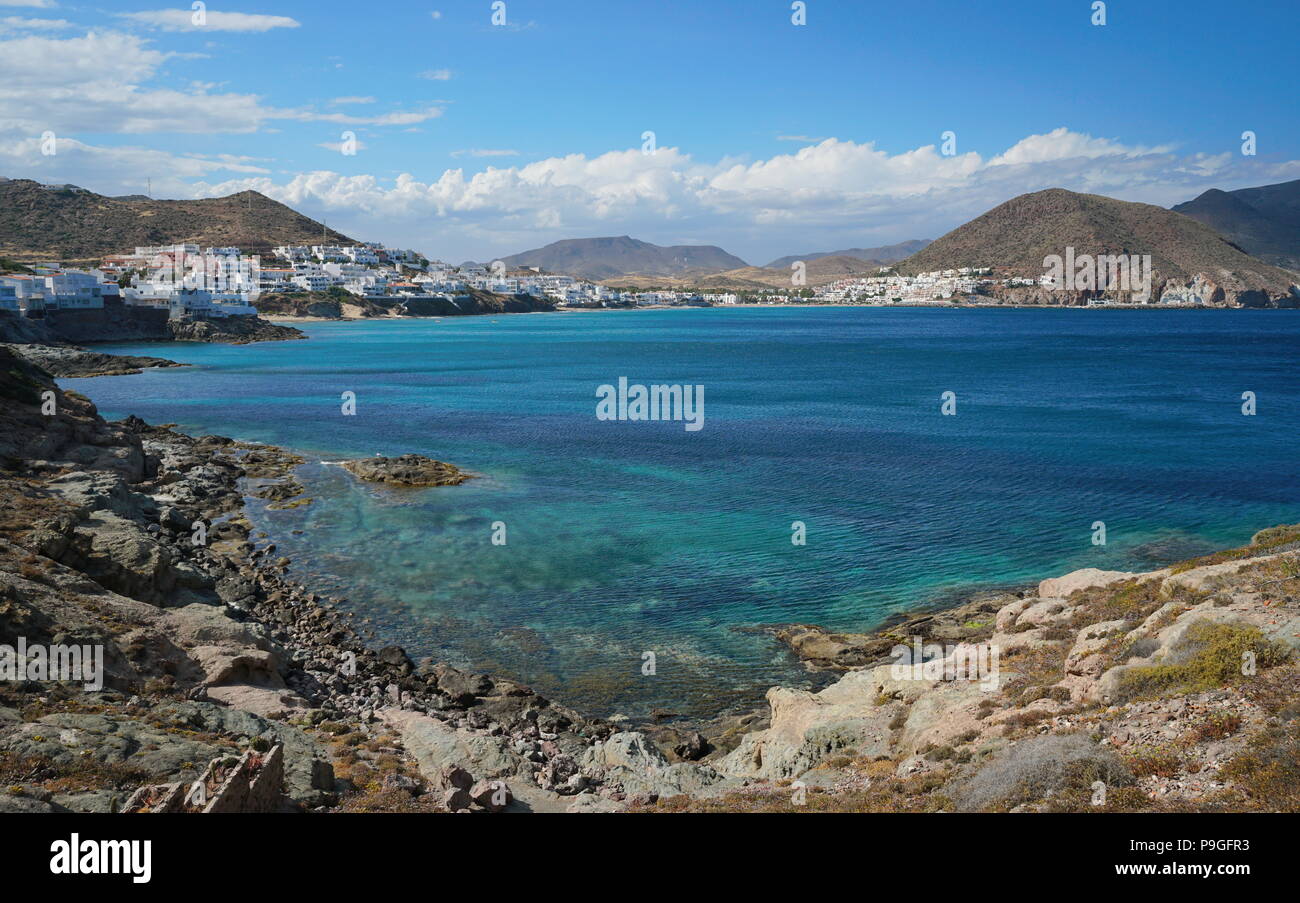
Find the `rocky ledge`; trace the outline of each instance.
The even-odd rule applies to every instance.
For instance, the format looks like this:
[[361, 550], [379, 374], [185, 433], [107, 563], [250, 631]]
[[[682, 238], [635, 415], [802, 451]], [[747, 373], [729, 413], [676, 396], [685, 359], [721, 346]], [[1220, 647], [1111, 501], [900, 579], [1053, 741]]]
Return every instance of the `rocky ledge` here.
[[424, 487], [456, 485], [472, 478], [472, 474], [465, 473], [453, 465], [416, 454], [407, 454], [396, 457], [384, 457], [380, 456], [343, 462], [342, 466], [359, 479], [368, 482], [377, 482], [412, 487]]
[[888, 619], [875, 631], [864, 633], [851, 633], [832, 631], [818, 625], [806, 624], [775, 625], [767, 628], [768, 632], [789, 649], [810, 671], [844, 672], [890, 659], [890, 652], [896, 645], [909, 643], [913, 637], [923, 636], [934, 642], [964, 642], [979, 638], [1007, 598], [1024, 598], [1022, 592], [1014, 594], [981, 593], [953, 607], [912, 614], [899, 614]]
[[139, 374], [143, 369], [188, 366], [165, 358], [129, 355], [115, 355], [91, 351], [69, 345], [22, 344], [11, 346], [15, 352], [57, 378], [69, 378]]
[[167, 327], [171, 339], [178, 341], [191, 341], [242, 344], [267, 341], [280, 341], [307, 338], [302, 331], [290, 326], [273, 323], [259, 317], [249, 316], [233, 316], [213, 319], [195, 319], [185, 318], [168, 320]]
[[[872, 634], [836, 634], [806, 626], [777, 631], [813, 664], [845, 672], [836, 683], [817, 692], [779, 687], [769, 690], [770, 726], [746, 734], [732, 750], [704, 756], [699, 763], [721, 777], [706, 794], [659, 800], [652, 808], [671, 811], [797, 811], [801, 807], [839, 811], [1300, 811], [1300, 526], [1280, 526], [1259, 532], [1248, 545], [1146, 573], [1080, 570], [1025, 591], [972, 602], [955, 612], [910, 619]], [[903, 663], [885, 648], [924, 646], [917, 668]], [[975, 655], [993, 667], [963, 674]]]

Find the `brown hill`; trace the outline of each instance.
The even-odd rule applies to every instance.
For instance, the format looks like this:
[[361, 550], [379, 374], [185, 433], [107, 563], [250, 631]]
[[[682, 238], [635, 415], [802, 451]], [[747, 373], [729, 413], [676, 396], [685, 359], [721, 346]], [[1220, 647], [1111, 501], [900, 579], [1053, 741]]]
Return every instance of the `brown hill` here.
[[798, 260], [809, 262], [820, 258], [833, 257], [849, 257], [882, 265], [892, 264], [914, 254], [929, 244], [929, 240], [912, 239], [892, 245], [869, 248], [852, 248], [838, 251], [824, 252], [814, 252], [801, 255], [791, 255], [774, 260], [765, 266], [770, 269], [786, 269], [792, 263]]
[[152, 200], [138, 196], [111, 198], [72, 186], [47, 187], [30, 180], [0, 180], [0, 256], [27, 261], [41, 259], [79, 261], [96, 259], [104, 255], [129, 251], [135, 247], [190, 242], [208, 246], [237, 246], [251, 253], [265, 253], [276, 245], [287, 243], [315, 243], [356, 244], [353, 240], [259, 193], [250, 190], [221, 198], [189, 200]]
[[1200, 299], [1214, 303], [1262, 305], [1294, 301], [1295, 275], [1247, 254], [1204, 224], [1157, 206], [1068, 191], [1058, 188], [1020, 195], [947, 234], [898, 265], [899, 272], [907, 274], [964, 267], [990, 266], [1009, 274], [1035, 278], [1044, 273], [1044, 257], [1064, 254], [1072, 246], [1078, 255], [1123, 254], [1151, 255], [1155, 300], [1163, 287], [1188, 286]]
[[[796, 288], [792, 283], [792, 271], [788, 268], [753, 267], [749, 266], [711, 274], [673, 277], [653, 276], [627, 276], [608, 280], [609, 285], [615, 288], [697, 290], [710, 292], [765, 291]], [[854, 276], [876, 275], [879, 263], [844, 256], [815, 258], [807, 263], [805, 287], [814, 287]]]
[[560, 240], [540, 248], [501, 258], [507, 266], [518, 267], [536, 266], [553, 273], [561, 273], [593, 280], [604, 280], [629, 275], [675, 277], [729, 270], [746, 265], [744, 261], [715, 246], [697, 245], [658, 246], [626, 236]]

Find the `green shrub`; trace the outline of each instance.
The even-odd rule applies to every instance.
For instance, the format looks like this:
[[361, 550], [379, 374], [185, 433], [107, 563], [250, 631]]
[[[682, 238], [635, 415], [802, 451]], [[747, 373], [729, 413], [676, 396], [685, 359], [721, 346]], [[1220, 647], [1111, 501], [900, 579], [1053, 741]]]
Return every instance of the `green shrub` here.
[[1257, 668], [1263, 669], [1281, 664], [1289, 658], [1289, 649], [1283, 644], [1269, 640], [1255, 627], [1199, 621], [1190, 626], [1170, 655], [1175, 661], [1149, 666], [1131, 668], [1121, 673], [1118, 691], [1120, 699], [1127, 700], [1206, 691], [1231, 683], [1242, 676], [1243, 653], [1254, 652]]

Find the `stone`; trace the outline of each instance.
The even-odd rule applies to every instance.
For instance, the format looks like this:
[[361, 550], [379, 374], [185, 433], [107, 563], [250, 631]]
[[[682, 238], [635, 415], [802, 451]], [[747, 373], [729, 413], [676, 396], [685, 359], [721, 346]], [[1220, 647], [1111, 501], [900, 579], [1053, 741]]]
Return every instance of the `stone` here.
[[439, 775], [439, 783], [446, 788], [456, 788], [469, 790], [474, 783], [474, 778], [468, 771], [456, 765], [448, 765], [443, 768]]
[[457, 787], [454, 787], [445, 791], [442, 797], [442, 805], [449, 811], [454, 812], [468, 810], [471, 805], [471, 799], [468, 790]]
[[512, 802], [513, 797], [508, 786], [504, 781], [486, 781], [482, 780], [475, 783], [469, 790], [469, 796], [474, 803], [490, 812], [501, 812]]
[[423, 790], [423, 786], [418, 780], [396, 772], [391, 772], [384, 775], [381, 786], [384, 790], [405, 792], [412, 795], [417, 795]]
[[1060, 577], [1047, 579], [1040, 582], [1038, 590], [1039, 597], [1043, 599], [1054, 598], [1066, 598], [1078, 590], [1109, 586], [1113, 583], [1141, 576], [1136, 573], [1113, 571], [1106, 571], [1095, 568], [1085, 568], [1068, 573]]
[[359, 479], [368, 482], [378, 482], [410, 487], [425, 487], [457, 485], [472, 477], [453, 465], [416, 454], [406, 454], [393, 458], [379, 456], [342, 462], [342, 466]]
[[673, 748], [674, 753], [682, 759], [688, 761], [695, 761], [701, 759], [710, 752], [712, 747], [700, 732], [692, 732], [688, 737]]

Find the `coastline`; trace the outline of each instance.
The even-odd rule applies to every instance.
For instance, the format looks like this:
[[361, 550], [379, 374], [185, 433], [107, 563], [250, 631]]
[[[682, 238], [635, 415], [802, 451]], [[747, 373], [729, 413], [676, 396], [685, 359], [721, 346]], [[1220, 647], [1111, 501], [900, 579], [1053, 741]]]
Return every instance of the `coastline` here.
[[[216, 734], [212, 748], [249, 743], [266, 733], [288, 745], [289, 806], [324, 810], [375, 805], [370, 797], [422, 786], [413, 778], [424, 767], [434, 785], [450, 763], [427, 764], [442, 741], [496, 748], [483, 762], [467, 755], [475, 777], [525, 779], [514, 798], [558, 805], [588, 786], [589, 778], [560, 788], [576, 771], [573, 760], [614, 727], [557, 706], [519, 685], [430, 662], [416, 664], [398, 647], [369, 648], [350, 625], [345, 600], [321, 596], [285, 574], [291, 562], [275, 556], [275, 545], [254, 534], [244, 512], [248, 496], [292, 504], [297, 496], [293, 471], [302, 459], [282, 449], [211, 436], [192, 437], [133, 418], [106, 424], [85, 401], [56, 389], [66, 405], [60, 415], [80, 430], [92, 425], [120, 452], [96, 466], [71, 471], [54, 461], [31, 468], [56, 501], [28, 514], [29, 528], [12, 526], [0, 550], [8, 560], [25, 555], [34, 566], [7, 563], [3, 571], [77, 632], [93, 629], [67, 607], [82, 608], [78, 571], [107, 588], [114, 623], [132, 624], [127, 637], [157, 636], [171, 651], [131, 655], [107, 634], [109, 670], [99, 697], [66, 687], [53, 695], [81, 711], [83, 694], [97, 713], [81, 726], [85, 748], [94, 748], [96, 736], [144, 730], [150, 712], [178, 708]], [[24, 698], [21, 690], [0, 693], [0, 750], [17, 747], [28, 755], [42, 755], [41, 720], [14, 720]], [[379, 783], [340, 779], [359, 763], [337, 740], [348, 735], [378, 737], [388, 733], [407, 737], [397, 762], [362, 753]], [[86, 802], [94, 807], [120, 805], [129, 788], [119, 785]], [[43, 811], [60, 811], [79, 801], [37, 794]], [[163, 756], [159, 778], [176, 776], [177, 761]], [[447, 795], [427, 794], [429, 812], [448, 805]], [[64, 454], [83, 455], [74, 430]], [[127, 556], [129, 544], [150, 549], [149, 557]], [[451, 808], [470, 808], [470, 799], [456, 794]], [[197, 524], [205, 525], [203, 543], [190, 542]], [[179, 770], [194, 774], [197, 758]], [[0, 811], [11, 799], [0, 794]]]
[[[607, 307], [557, 308], [553, 310], [523, 311], [505, 311], [487, 316], [514, 314], [554, 314], [605, 313], [674, 310], [682, 311], [747, 309], [758, 310], [787, 309], [832, 309], [855, 308], [963, 310], [990, 310], [1133, 311], [1230, 311], [1293, 310], [1297, 308], [1278, 307], [1274, 308], [1241, 306], [1233, 307], [1190, 304], [1159, 304], [1056, 305], [1007, 303], [886, 303], [853, 302], [832, 304], [798, 303], [742, 303], [701, 306], [683, 305], [639, 305], [635, 307]], [[292, 326], [297, 323], [343, 322], [348, 323], [456, 319], [448, 315], [424, 316], [403, 315], [382, 317], [344, 316], [337, 317], [268, 315], [261, 318], [272, 324]]]
[[[72, 717], [87, 749], [108, 749], [108, 736], [134, 731], [169, 749], [170, 740], [146, 733], [159, 712], [174, 713], [212, 734], [211, 749], [246, 748], [259, 736], [272, 736], [287, 747], [288, 807], [332, 811], [493, 809], [489, 782], [508, 779], [513, 807], [537, 811], [610, 811], [752, 805], [788, 805], [782, 782], [814, 778], [832, 805], [860, 805], [861, 780], [887, 763], [893, 780], [914, 789], [932, 781], [973, 781], [975, 765], [996, 763], [1033, 737], [1071, 735], [1086, 723], [1103, 733], [1128, 730], [1114, 695], [1133, 666], [1111, 628], [1098, 646], [1093, 622], [1124, 624], [1123, 637], [1147, 636], [1172, 656], [1196, 619], [1249, 626], [1253, 643], [1300, 643], [1300, 614], [1286, 615], [1246, 586], [1225, 595], [1226, 563], [1269, 574], [1300, 559], [1300, 531], [1260, 531], [1257, 552], [1141, 574], [1083, 571], [1014, 591], [978, 593], [957, 605], [894, 616], [873, 630], [854, 635], [805, 624], [765, 627], [811, 670], [839, 677], [817, 691], [772, 688], [764, 708], [702, 722], [611, 723], [548, 701], [515, 681], [410, 659], [402, 648], [362, 641], [346, 598], [323, 596], [290, 574], [293, 562], [277, 554], [273, 538], [255, 532], [245, 510], [253, 497], [279, 507], [311, 503], [293, 474], [304, 460], [290, 449], [211, 436], [192, 437], [133, 418], [106, 424], [87, 401], [60, 389], [59, 445], [33, 445], [29, 433], [51, 431], [24, 413], [23, 386], [55, 384], [32, 365], [19, 373], [0, 407], [14, 425], [6, 439], [32, 476], [6, 487], [19, 501], [34, 492], [50, 499], [11, 522], [0, 550], [9, 560], [5, 575], [70, 631], [90, 629], [71, 610], [103, 610], [104, 602], [81, 601], [87, 579], [110, 592], [111, 622], [129, 624], [135, 654], [111, 640], [109, 691], [97, 698], [64, 690], [39, 706], [21, 690], [0, 693], [0, 746], [29, 757], [53, 754], [46, 735]], [[1010, 685], [996, 700], [942, 679], [901, 683], [891, 676], [890, 649], [913, 640], [949, 645], [995, 644], [1011, 657]], [[1208, 689], [1158, 702], [1150, 713], [1194, 733], [1204, 712], [1226, 708], [1262, 730], [1246, 691]], [[118, 785], [83, 798], [31, 786], [0, 804], [44, 811], [120, 805], [130, 787]], [[1177, 805], [1197, 804], [1207, 787], [1186, 778], [1149, 775]], [[187, 780], [195, 761], [179, 751], [159, 763], [150, 780]], [[1139, 588], [1142, 601], [1114, 622], [1116, 585], [1123, 597]], [[197, 523], [207, 524], [207, 542], [189, 542]], [[967, 805], [933, 793], [929, 806]]]

